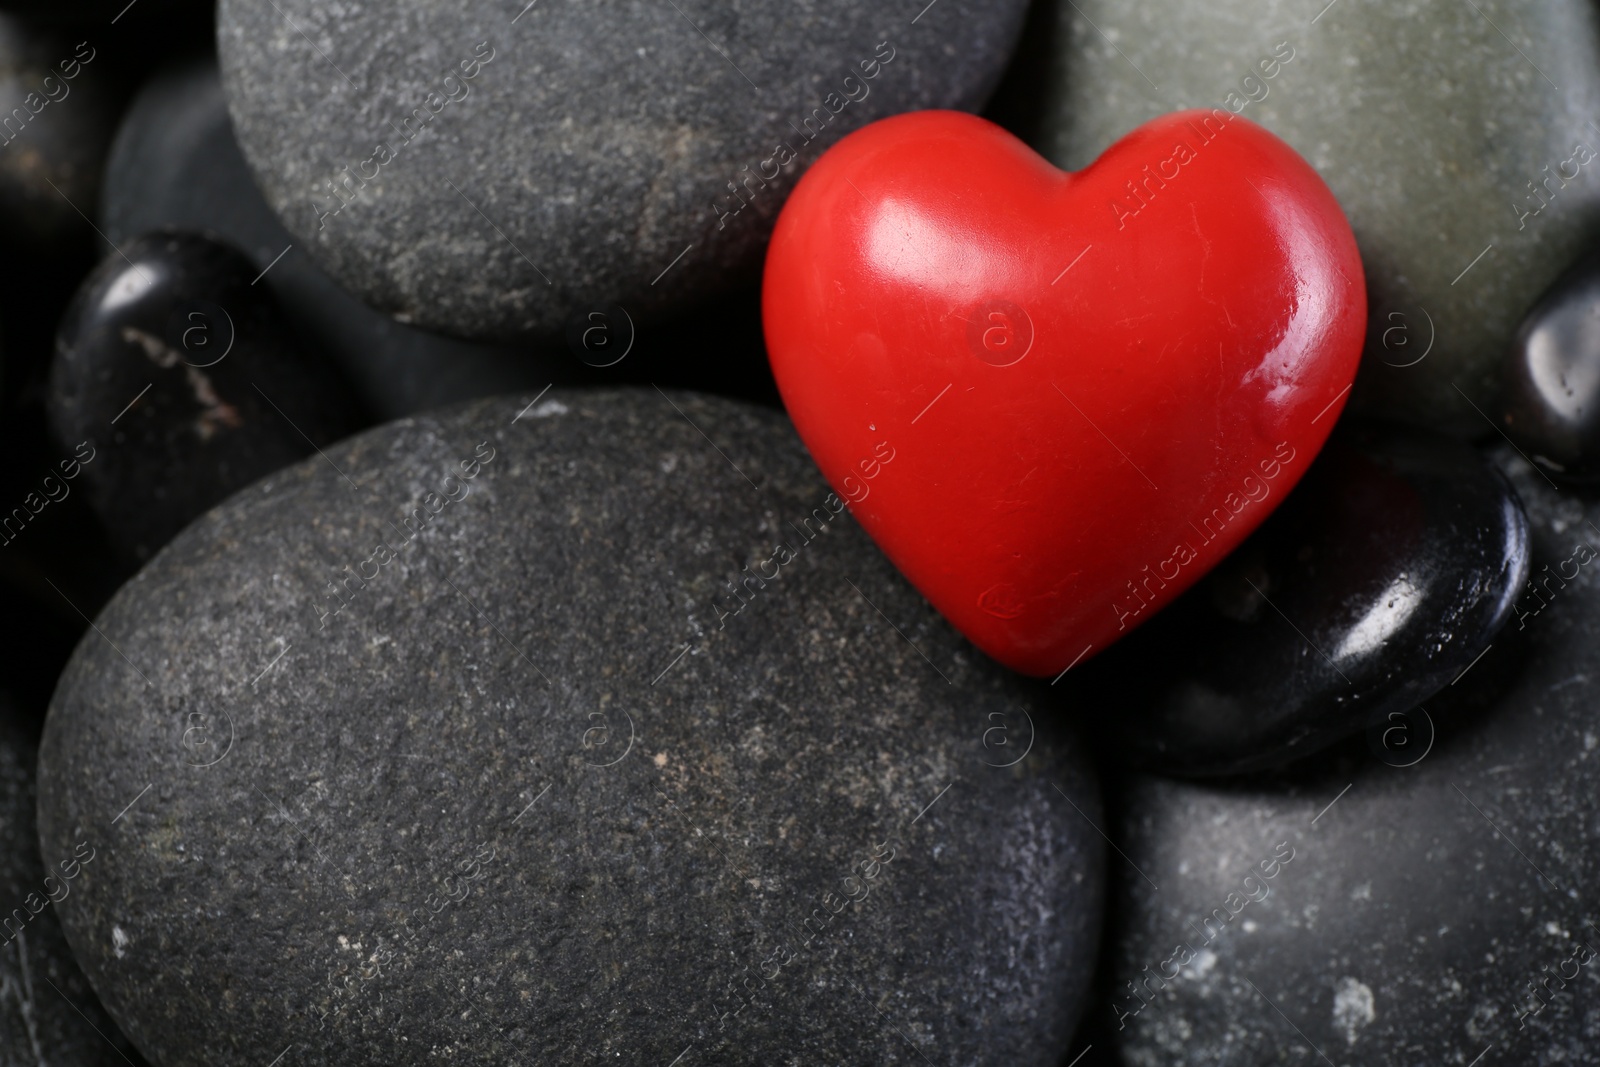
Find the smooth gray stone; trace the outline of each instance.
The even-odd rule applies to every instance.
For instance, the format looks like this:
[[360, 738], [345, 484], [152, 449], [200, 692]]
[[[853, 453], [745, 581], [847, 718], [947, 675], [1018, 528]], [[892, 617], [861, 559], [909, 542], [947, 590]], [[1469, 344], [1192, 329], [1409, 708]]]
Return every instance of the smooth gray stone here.
[[1558, 480], [1591, 485], [1600, 479], [1600, 256], [1591, 250], [1564, 272], [1525, 318], [1507, 355], [1504, 395], [1500, 417], [1507, 434], [1529, 460]]
[[781, 202], [803, 169], [844, 133], [889, 114], [929, 107], [977, 108], [998, 80], [1021, 26], [1024, 0], [967, 0], [863, 6], [848, 0], [722, 5], [614, 0], [587, 5], [407, 0], [397, 5], [325, 5], [306, 0], [222, 0], [218, 15], [223, 81], [243, 152], [285, 225], [336, 279], [374, 305], [421, 326], [476, 339], [558, 333], [579, 308], [618, 304], [645, 315], [717, 294], [755, 274]]
[[[1474, 437], [1489, 433], [1506, 350], [1523, 315], [1583, 247], [1600, 214], [1600, 156], [1578, 163], [1600, 149], [1600, 53], [1594, 4], [1570, 0], [1460, 4], [1443, 0], [1340, 0], [1332, 6], [1305, 0], [1154, 0], [1134, 6], [1107, 0], [1047, 0], [1028, 34], [1035, 48], [1002, 104], [1006, 119], [1058, 166], [1081, 169], [1126, 132], [1159, 114], [1185, 107], [1227, 107], [1277, 133], [1317, 168], [1346, 211], [1362, 251], [1369, 292], [1369, 334], [1353, 408]], [[1536, 200], [1532, 186], [1549, 176], [1554, 195]]]
[[202, 58], [163, 70], [140, 90], [119, 128], [108, 159], [100, 215], [105, 236], [116, 245], [153, 230], [170, 227], [212, 231], [237, 244], [250, 255], [304, 339], [335, 360], [376, 415], [389, 419], [445, 404], [569, 380], [575, 361], [563, 350], [555, 357], [468, 342], [419, 331], [367, 306], [343, 289], [307, 256], [302, 245], [284, 229], [260, 193], [234, 139], [214, 59]]
[[47, 1064], [77, 1067], [123, 1067], [138, 1055], [110, 1022], [70, 952], [56, 914], [59, 904], [71, 899], [83, 877], [102, 856], [103, 834], [97, 829], [42, 860], [35, 830], [34, 746], [9, 698], [0, 697], [0, 910], [0, 997], [0, 1062], [30, 1066]]
[[[1129, 859], [1121, 868], [1123, 920], [1111, 937], [1111, 1001], [1091, 1008], [1118, 1042], [1123, 1063], [1335, 1064], [1405, 1067], [1421, 1064], [1592, 1064], [1600, 1015], [1600, 909], [1600, 844], [1593, 830], [1600, 813], [1600, 662], [1599, 506], [1556, 491], [1508, 449], [1502, 457], [1529, 512], [1537, 557], [1532, 586], [1517, 602], [1517, 619], [1454, 689], [1427, 704], [1437, 735], [1424, 714], [1399, 724], [1412, 735], [1403, 747], [1373, 735], [1370, 749], [1308, 767], [1278, 783], [1214, 787], [1142, 778], [1130, 787], [1119, 843]], [[1294, 859], [1267, 881], [1258, 872], [1284, 842]], [[1446, 713], [1449, 700], [1488, 705], [1466, 719]]]
[[261, 481], [190, 526], [115, 596], [73, 657], [54, 698], [41, 751], [41, 837], [49, 849], [92, 827], [104, 846], [62, 915], [69, 938], [113, 1015], [163, 1067], [262, 1065], [289, 1048], [295, 1064], [418, 1063], [447, 1048], [452, 1064], [627, 1063], [1049, 1064], [1063, 1056], [1094, 965], [1104, 870], [1096, 788], [1081, 746], [1043, 715], [1035, 686], [991, 665], [936, 615], [842, 512], [780, 413], [685, 393], [555, 390], [538, 402], [514, 395], [386, 425]]

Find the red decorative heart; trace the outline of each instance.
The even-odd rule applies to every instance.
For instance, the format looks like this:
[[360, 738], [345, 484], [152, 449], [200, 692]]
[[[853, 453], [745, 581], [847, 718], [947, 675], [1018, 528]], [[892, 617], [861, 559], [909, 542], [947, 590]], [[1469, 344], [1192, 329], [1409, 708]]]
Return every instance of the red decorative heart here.
[[1133, 131], [1080, 173], [1062, 173], [1000, 127], [960, 112], [920, 112], [879, 121], [839, 141], [802, 178], [779, 218], [766, 263], [763, 316], [771, 362], [789, 412], [818, 465], [863, 526], [929, 600], [987, 654], [1022, 672], [1051, 676], [1116, 640], [1191, 585], [1259, 524], [1302, 475], [1339, 415], [1362, 350], [1366, 308], [1362, 267], [1350, 226], [1323, 181], [1289, 146], [1250, 121], [1216, 109], [1166, 115]]

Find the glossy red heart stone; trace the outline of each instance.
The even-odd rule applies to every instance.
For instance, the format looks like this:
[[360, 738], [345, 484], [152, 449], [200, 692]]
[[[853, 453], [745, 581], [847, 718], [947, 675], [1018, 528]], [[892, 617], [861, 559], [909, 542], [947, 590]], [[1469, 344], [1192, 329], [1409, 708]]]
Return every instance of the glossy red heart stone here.
[[1300, 478], [1338, 417], [1362, 352], [1366, 307], [1363, 272], [1353, 234], [1332, 194], [1311, 167], [1280, 139], [1247, 120], [1218, 109], [1167, 115], [1134, 130], [1081, 172], [1060, 172], [1016, 138], [989, 122], [958, 112], [916, 112], [877, 122], [841, 140], [803, 176], [782, 212], [766, 258], [764, 328], [776, 380], [798, 431], [829, 481], [874, 539], [935, 607], [990, 656], [1029, 675], [1054, 676], [1138, 625], [1205, 573], [1262, 521]]

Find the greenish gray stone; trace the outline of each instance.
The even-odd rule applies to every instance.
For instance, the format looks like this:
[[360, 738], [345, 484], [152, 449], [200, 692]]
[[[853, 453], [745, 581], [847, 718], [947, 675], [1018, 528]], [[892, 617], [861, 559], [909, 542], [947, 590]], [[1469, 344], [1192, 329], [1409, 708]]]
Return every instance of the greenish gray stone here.
[[92, 833], [101, 853], [61, 912], [68, 937], [115, 1019], [163, 1067], [287, 1064], [752, 1063], [1055, 1065], [1064, 1054], [1094, 966], [1104, 872], [1098, 797], [1081, 747], [1042, 711], [1039, 686], [992, 666], [931, 610], [842, 511], [780, 413], [690, 394], [558, 391], [474, 403], [378, 428], [268, 477], [190, 525], [117, 594], [73, 657], [54, 699], [40, 755], [41, 837], [50, 852]]
[[[1185, 107], [1226, 107], [1275, 131], [1315, 166], [1342, 204], [1361, 247], [1369, 291], [1369, 337], [1353, 401], [1357, 409], [1468, 435], [1485, 434], [1495, 409], [1503, 355], [1523, 314], [1579, 252], [1600, 213], [1600, 157], [1574, 163], [1576, 144], [1600, 154], [1600, 53], [1593, 4], [1571, 0], [1459, 3], [1440, 0], [1211, 0], [1152, 0], [1134, 6], [1109, 0], [1059, 0], [1037, 12], [1029, 79], [1015, 79], [1003, 111], [1035, 146], [1060, 167], [1080, 169], [1126, 132], [1159, 114]], [[1562, 169], [1572, 180], [1550, 177], [1555, 193], [1537, 215], [1519, 216], [1541, 205], [1529, 186]]]

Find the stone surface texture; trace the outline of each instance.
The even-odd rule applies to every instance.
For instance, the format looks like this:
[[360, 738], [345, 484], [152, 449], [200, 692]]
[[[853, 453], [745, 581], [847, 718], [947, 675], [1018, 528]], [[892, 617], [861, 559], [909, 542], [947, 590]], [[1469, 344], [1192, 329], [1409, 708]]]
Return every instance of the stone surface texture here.
[[93, 831], [102, 853], [62, 912], [69, 937], [113, 1014], [163, 1067], [267, 1063], [288, 1047], [296, 1064], [580, 1062], [1055, 1064], [1064, 1054], [1094, 963], [1103, 873], [1097, 794], [1080, 745], [1040, 713], [1036, 688], [988, 664], [913, 593], [831, 496], [781, 414], [693, 394], [606, 390], [498, 398], [380, 427], [254, 485], [188, 528], [118, 594], [74, 655], [52, 706], [41, 754], [41, 838], [51, 850]]
[[100, 828], [48, 854], [49, 862], [42, 862], [35, 827], [34, 745], [27, 738], [27, 725], [9, 699], [0, 697], [0, 894], [0, 987], [0, 1060], [8, 1064], [110, 1067], [136, 1061], [139, 1057], [106, 1016], [68, 948], [55, 909], [69, 898], [99, 857], [97, 842], [104, 843]]
[[560, 333], [575, 311], [614, 303], [645, 315], [749, 280], [787, 190], [827, 144], [874, 119], [915, 108], [978, 108], [997, 81], [1021, 27], [1022, 0], [943, 0], [935, 5], [864, 6], [844, 0], [718, 6], [613, 0], [590, 5], [407, 1], [393, 5], [223, 0], [218, 30], [223, 80], [241, 146], [273, 207], [311, 255], [352, 292], [408, 322], [456, 335], [483, 338]]

